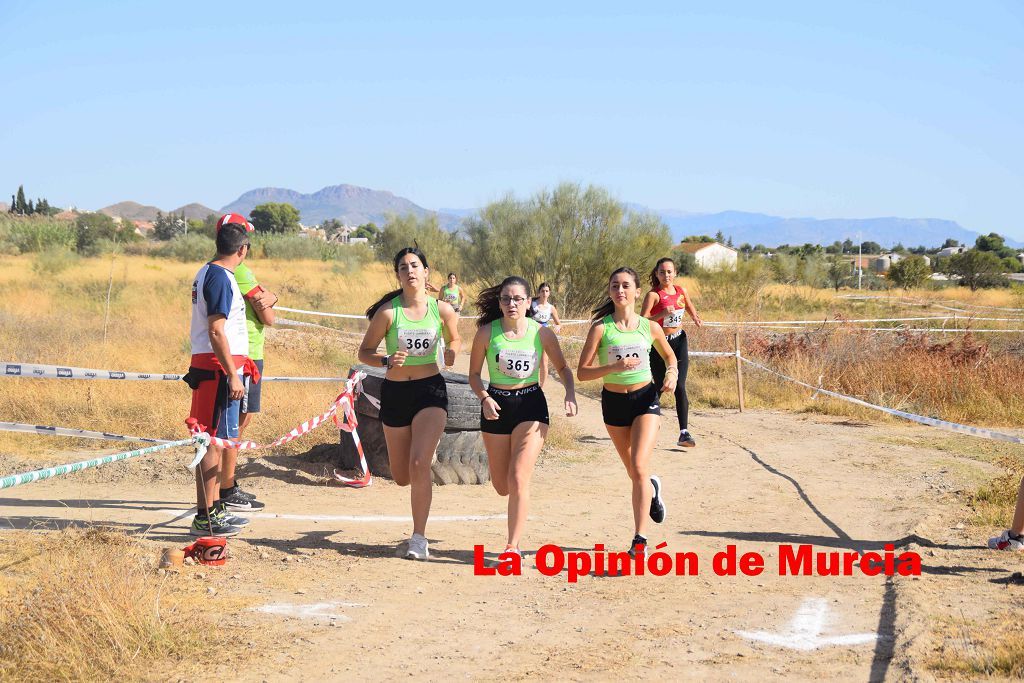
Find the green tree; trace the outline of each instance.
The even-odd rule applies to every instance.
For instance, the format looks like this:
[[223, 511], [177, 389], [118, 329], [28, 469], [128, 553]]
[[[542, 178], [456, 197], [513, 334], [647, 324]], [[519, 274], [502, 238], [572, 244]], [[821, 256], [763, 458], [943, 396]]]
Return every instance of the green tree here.
[[468, 274], [487, 285], [495, 284], [509, 274], [519, 274], [531, 283], [548, 282], [567, 315], [582, 314], [604, 301], [608, 275], [619, 266], [631, 266], [644, 277], [658, 258], [668, 254], [672, 243], [668, 227], [656, 215], [631, 211], [601, 187], [564, 183], [551, 190], [544, 190], [527, 199], [518, 199], [510, 195], [485, 207], [464, 223], [469, 240], [464, 267]]
[[833, 244], [825, 248], [826, 253], [831, 254], [843, 254], [843, 246], [840, 241], [836, 240]]
[[156, 219], [154, 223], [154, 235], [156, 239], [164, 241], [173, 239], [176, 236], [185, 234], [188, 223], [183, 214], [179, 216], [174, 214], [164, 214], [158, 210]]
[[26, 203], [24, 190], [22, 185], [19, 185], [17, 196], [15, 204], [16, 208], [16, 213], [22, 215], [26, 215], [27, 204]]
[[951, 238], [947, 238], [944, 242], [941, 248], [943, 249], [948, 248], [957, 247], [961, 245], [958, 240]]
[[341, 221], [335, 218], [328, 218], [321, 223], [320, 227], [324, 232], [326, 237], [330, 238], [342, 230], [345, 226]]
[[877, 242], [871, 241], [866, 241], [861, 244], [861, 249], [864, 254], [880, 254], [882, 250], [881, 246]]
[[903, 258], [891, 266], [887, 276], [895, 285], [904, 289], [920, 288], [930, 279], [931, 269], [922, 256], [915, 255]]
[[853, 253], [855, 245], [850, 238], [848, 238], [842, 242], [842, 253]]
[[359, 226], [351, 236], [358, 238], [366, 238], [373, 242], [375, 242], [379, 236], [381, 231], [375, 223], [370, 222]]
[[401, 216], [390, 216], [374, 247], [377, 257], [390, 265], [394, 255], [403, 248], [418, 246], [426, 256], [432, 272], [441, 273], [442, 279], [450, 270], [461, 274], [463, 267], [463, 256], [466, 246], [457, 234], [446, 231], [439, 226], [436, 215], [419, 218], [412, 214]]
[[699, 243], [707, 243], [714, 242], [714, 239], [707, 235], [691, 235], [683, 238], [682, 242]]
[[948, 274], [959, 277], [961, 284], [968, 287], [973, 291], [982, 288], [1005, 286], [1007, 282], [1006, 278], [1002, 276], [1003, 265], [1001, 260], [994, 252], [972, 249], [959, 254], [952, 255], [947, 263]]
[[300, 228], [299, 224], [300, 212], [292, 205], [285, 203], [267, 203], [256, 206], [250, 213], [250, 219], [256, 231], [266, 233], [293, 233], [298, 232]]
[[16, 199], [13, 193], [11, 197], [11, 202], [8, 209], [8, 213], [12, 214], [16, 213]]
[[849, 285], [853, 274], [853, 264], [849, 261], [837, 255], [831, 259], [827, 273], [827, 284], [838, 292], [841, 287]]
[[114, 241], [118, 237], [119, 227], [112, 217], [101, 213], [86, 213], [78, 216], [76, 220], [76, 249], [79, 253], [90, 254], [98, 241], [104, 239]]

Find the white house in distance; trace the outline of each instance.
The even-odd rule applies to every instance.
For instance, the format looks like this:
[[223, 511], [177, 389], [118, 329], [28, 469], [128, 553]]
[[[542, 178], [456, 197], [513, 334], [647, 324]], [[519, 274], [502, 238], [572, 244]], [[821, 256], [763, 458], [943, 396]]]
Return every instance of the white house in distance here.
[[707, 270], [736, 270], [738, 251], [732, 248], [716, 242], [684, 242], [679, 245], [678, 249], [684, 253], [693, 255], [698, 265]]

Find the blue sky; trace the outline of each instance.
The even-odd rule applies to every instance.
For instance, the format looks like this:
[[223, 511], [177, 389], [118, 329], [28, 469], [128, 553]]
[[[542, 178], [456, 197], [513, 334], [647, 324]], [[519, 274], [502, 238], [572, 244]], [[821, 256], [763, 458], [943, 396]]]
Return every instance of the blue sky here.
[[818, 218], [894, 216], [948, 218], [980, 232], [996, 231], [1024, 240], [1019, 199], [1024, 183], [1024, 5], [1017, 2], [696, 3], [547, 3], [359, 3], [97, 3], [0, 1], [0, 198], [24, 182], [29, 196], [92, 209], [129, 199], [169, 209], [195, 200], [217, 209], [254, 186], [282, 186], [309, 193], [331, 184], [349, 183], [392, 191], [428, 208], [479, 206], [510, 191], [523, 195], [564, 180], [600, 184], [622, 199], [656, 208], [705, 212], [733, 209]]

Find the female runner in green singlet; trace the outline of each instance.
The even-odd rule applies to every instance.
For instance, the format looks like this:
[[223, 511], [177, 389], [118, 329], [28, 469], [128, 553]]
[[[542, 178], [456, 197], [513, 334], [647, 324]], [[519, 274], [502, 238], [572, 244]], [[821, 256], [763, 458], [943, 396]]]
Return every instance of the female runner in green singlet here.
[[[445, 381], [440, 373], [439, 342], [443, 338], [446, 343], [443, 361], [445, 365], [452, 366], [461, 345], [458, 329], [458, 316], [450, 305], [427, 296], [426, 285], [430, 271], [425, 255], [417, 248], [404, 248], [394, 258], [394, 266], [401, 288], [389, 293], [366, 310], [370, 322], [359, 350], [358, 359], [367, 365], [387, 367], [381, 391], [380, 419], [383, 423], [393, 481], [402, 486], [411, 485], [413, 533], [404, 551], [404, 556], [411, 559], [428, 559], [429, 553], [425, 532], [432, 496], [431, 463], [446, 423], [448, 401]], [[378, 354], [377, 349], [381, 341], [386, 341], [386, 354]]]
[[[499, 495], [508, 496], [508, 537], [505, 551], [521, 555], [519, 544], [528, 514], [530, 480], [548, 429], [549, 421], [547, 402], [538, 380], [540, 360], [545, 353], [549, 356], [565, 386], [565, 413], [570, 418], [577, 413], [573, 379], [555, 334], [532, 319], [528, 284], [523, 278], [512, 276], [479, 294], [476, 303], [480, 315], [470, 357], [469, 384], [481, 401], [481, 432], [488, 455], [492, 484]], [[486, 362], [490, 385], [484, 390], [481, 372]]]
[[624, 267], [612, 272], [608, 287], [609, 299], [594, 311], [593, 321], [580, 356], [577, 374], [580, 381], [603, 379], [602, 410], [605, 426], [632, 482], [632, 502], [635, 532], [629, 553], [645, 553], [647, 542], [645, 532], [647, 516], [659, 524], [665, 519], [661, 479], [649, 473], [649, 462], [660, 426], [659, 394], [652, 380], [648, 354], [653, 346], [667, 364], [663, 391], [673, 391], [678, 372], [675, 358], [662, 329], [636, 313], [635, 306], [639, 291], [639, 277], [633, 269]]

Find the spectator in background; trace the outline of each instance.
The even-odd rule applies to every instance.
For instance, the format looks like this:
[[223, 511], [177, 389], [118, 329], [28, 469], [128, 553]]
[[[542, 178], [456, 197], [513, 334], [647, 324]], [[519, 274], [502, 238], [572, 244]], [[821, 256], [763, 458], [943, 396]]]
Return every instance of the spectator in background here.
[[[234, 269], [234, 278], [245, 301], [245, 314], [249, 347], [249, 356], [262, 376], [264, 369], [264, 358], [265, 326], [274, 324], [275, 318], [273, 307], [278, 302], [278, 297], [261, 286], [247, 264], [241, 263]], [[240, 488], [236, 480], [237, 449], [228, 449], [224, 451], [220, 472], [220, 500], [225, 509], [258, 511], [265, 508], [265, 504], [257, 500], [255, 495]], [[239, 439], [245, 434], [253, 414], [260, 413], [262, 380], [246, 376], [245, 393], [240, 404]], [[217, 221], [217, 232], [225, 225], [241, 225], [249, 232], [253, 232], [253, 225], [237, 214], [226, 214]]]
[[[217, 256], [199, 270], [192, 284], [191, 296], [192, 306], [190, 337], [192, 352], [189, 371], [184, 379], [193, 390], [190, 415], [207, 434], [226, 439], [237, 439], [240, 402], [245, 393], [243, 377], [247, 375], [258, 381], [260, 372], [248, 357], [249, 348], [245, 316], [245, 303], [232, 273], [247, 256], [250, 246], [248, 230], [243, 218], [243, 225], [224, 223], [216, 237]], [[222, 447], [211, 444], [197, 468], [197, 512], [189, 532], [196, 536], [233, 536], [249, 520], [229, 514], [220, 500], [220, 471], [224, 451]]]

